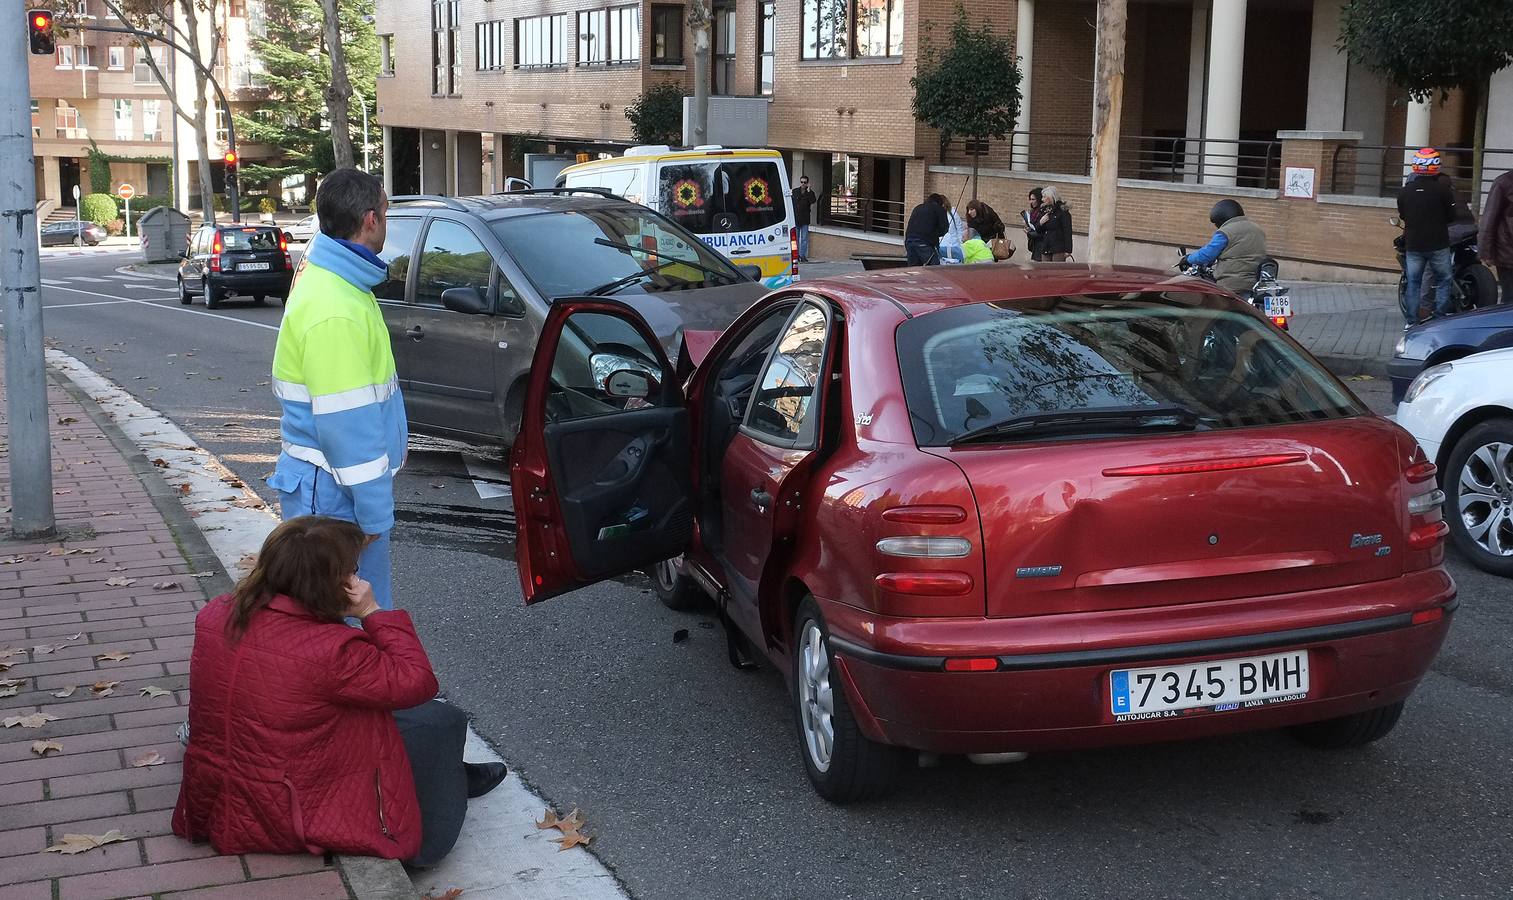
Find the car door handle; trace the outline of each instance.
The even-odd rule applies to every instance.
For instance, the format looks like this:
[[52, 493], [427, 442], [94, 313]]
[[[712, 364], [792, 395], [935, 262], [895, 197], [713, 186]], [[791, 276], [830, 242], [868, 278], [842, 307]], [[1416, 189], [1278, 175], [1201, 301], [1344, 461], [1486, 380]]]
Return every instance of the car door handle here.
[[423, 340], [425, 333], [422, 327], [417, 325], [407, 330], [406, 335], [415, 341]]
[[772, 497], [769, 493], [759, 488], [754, 488], [750, 494], [752, 502], [758, 509], [765, 512], [771, 506]]

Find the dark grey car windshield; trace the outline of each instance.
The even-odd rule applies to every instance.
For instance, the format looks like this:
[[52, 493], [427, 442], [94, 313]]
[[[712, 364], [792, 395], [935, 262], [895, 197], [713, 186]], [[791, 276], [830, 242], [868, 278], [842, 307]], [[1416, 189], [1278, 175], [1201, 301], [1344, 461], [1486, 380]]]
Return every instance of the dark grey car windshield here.
[[897, 330], [898, 358], [915, 435], [919, 445], [940, 446], [994, 425], [1063, 413], [1181, 409], [1192, 417], [1198, 430], [1290, 423], [1362, 414], [1366, 412], [1352, 395], [1264, 321], [1229, 306], [1229, 300], [1205, 294], [1137, 293], [1114, 295], [1052, 297], [1026, 304], [981, 303], [950, 308], [910, 319]]
[[544, 298], [579, 295], [623, 279], [630, 279], [618, 292], [654, 292], [709, 287], [746, 281], [740, 273], [696, 238], [646, 208], [618, 207], [603, 209], [576, 210], [515, 217], [493, 223], [495, 234]]

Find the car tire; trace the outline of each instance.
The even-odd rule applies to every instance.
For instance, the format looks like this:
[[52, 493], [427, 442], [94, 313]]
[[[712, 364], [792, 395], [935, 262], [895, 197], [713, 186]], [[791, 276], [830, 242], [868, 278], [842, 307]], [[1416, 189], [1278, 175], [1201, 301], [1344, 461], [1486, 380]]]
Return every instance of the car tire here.
[[880, 798], [890, 792], [897, 782], [907, 755], [905, 749], [875, 742], [863, 734], [849, 706], [844, 687], [830, 678], [836, 670], [827, 628], [812, 596], [801, 602], [795, 620], [793, 646], [794, 678], [792, 696], [797, 719], [800, 754], [814, 789], [825, 799], [839, 803]]
[[203, 292], [203, 297], [206, 308], [212, 310], [217, 309], [221, 306], [222, 293], [215, 288], [207, 277], [204, 281]]
[[1335, 750], [1363, 747], [1384, 737], [1394, 729], [1404, 709], [1404, 701], [1395, 703], [1354, 714], [1326, 720], [1294, 726], [1289, 730], [1294, 738], [1305, 745], [1316, 749]]
[[1467, 310], [1485, 308], [1496, 305], [1498, 301], [1498, 281], [1490, 270], [1478, 263], [1471, 265], [1457, 281], [1464, 299], [1464, 305]]
[[265, 295], [259, 294], [254, 294], [253, 297], [254, 302], [260, 305], [264, 304], [265, 300]]
[[681, 556], [657, 564], [647, 571], [658, 599], [669, 609], [681, 612], [695, 610], [707, 604], [708, 596], [692, 578], [683, 572]]
[[1452, 544], [1478, 568], [1503, 577], [1513, 577], [1513, 472], [1508, 461], [1513, 452], [1513, 418], [1494, 418], [1474, 426], [1459, 439], [1451, 450], [1442, 479], [1446, 499], [1444, 508]]
[[82, 237], [75, 236], [72, 240], [72, 245], [78, 248], [82, 248], [84, 245], [84, 241]]
[[177, 283], [178, 291], [178, 299], [181, 304], [187, 306], [192, 304], [193, 298], [187, 289], [182, 278], [179, 278]]

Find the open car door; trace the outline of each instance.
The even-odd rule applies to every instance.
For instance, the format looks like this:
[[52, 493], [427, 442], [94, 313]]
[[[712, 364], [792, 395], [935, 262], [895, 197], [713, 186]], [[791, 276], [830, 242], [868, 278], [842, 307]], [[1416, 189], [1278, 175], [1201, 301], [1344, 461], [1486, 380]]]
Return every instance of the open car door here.
[[652, 331], [631, 308], [613, 300], [564, 298], [553, 302], [535, 351], [520, 429], [511, 454], [511, 484], [517, 523], [517, 558], [524, 599], [530, 604], [682, 554], [692, 532], [694, 518], [690, 487], [691, 451], [689, 417], [671, 367]]

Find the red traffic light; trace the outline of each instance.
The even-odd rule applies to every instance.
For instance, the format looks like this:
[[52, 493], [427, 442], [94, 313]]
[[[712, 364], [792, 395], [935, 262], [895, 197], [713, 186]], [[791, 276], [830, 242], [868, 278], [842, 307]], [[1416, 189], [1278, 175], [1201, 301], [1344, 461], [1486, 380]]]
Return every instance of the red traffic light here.
[[233, 151], [227, 151], [224, 156], [224, 162], [229, 166], [234, 166], [237, 162], [237, 154]]
[[37, 30], [46, 30], [51, 28], [51, 14], [44, 12], [37, 12], [32, 14], [32, 27]]
[[32, 9], [27, 12], [29, 35], [30, 53], [37, 55], [52, 55], [56, 49], [53, 34], [53, 15], [51, 11], [44, 9]]

